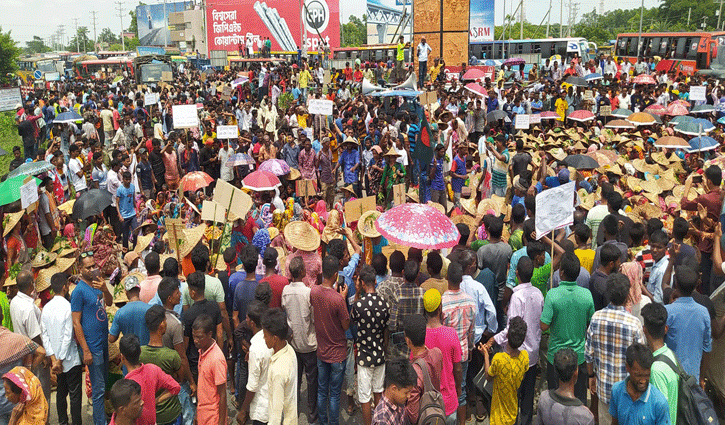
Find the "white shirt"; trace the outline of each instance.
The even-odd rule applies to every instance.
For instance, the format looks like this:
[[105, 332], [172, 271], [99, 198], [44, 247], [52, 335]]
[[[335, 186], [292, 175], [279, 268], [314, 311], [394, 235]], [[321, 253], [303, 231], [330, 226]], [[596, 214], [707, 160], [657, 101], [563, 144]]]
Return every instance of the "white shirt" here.
[[34, 299], [19, 291], [18, 294], [10, 301], [10, 312], [13, 324], [14, 332], [25, 336], [31, 339], [41, 335], [41, 311], [34, 303]]
[[55, 295], [46, 305], [42, 312], [41, 320], [42, 322], [42, 340], [47, 356], [54, 356], [63, 363], [63, 372], [67, 372], [72, 368], [81, 364], [80, 357], [77, 344], [74, 339], [71, 306], [70, 302], [62, 296]]
[[427, 43], [423, 44], [422, 42], [417, 46], [418, 58], [419, 62], [427, 61], [429, 52], [431, 52], [432, 48]]
[[83, 166], [78, 158], [71, 158], [69, 161], [68, 166], [70, 173], [71, 182], [74, 187], [76, 192], [87, 189], [86, 179], [85, 181], [85, 175], [79, 176], [76, 174], [83, 171]]
[[268, 348], [264, 340], [263, 331], [260, 330], [252, 337], [249, 352], [249, 363], [248, 361], [249, 375], [246, 390], [256, 393], [249, 406], [249, 416], [251, 420], [267, 423], [269, 416], [268, 372], [270, 359], [274, 351]]
[[314, 352], [317, 348], [317, 343], [315, 330], [313, 322], [313, 309], [310, 302], [310, 297], [311, 289], [302, 282], [292, 282], [284, 287], [281, 298], [281, 305], [287, 313], [288, 323], [292, 332], [292, 338], [291, 343], [295, 351], [302, 353]]
[[233, 171], [232, 167], [227, 166], [226, 163], [230, 155], [232, 155], [234, 151], [229, 147], [226, 149], [222, 148], [219, 150], [220, 172], [220, 178], [225, 181], [229, 181], [233, 180]]
[[298, 377], [298, 372], [297, 359], [293, 349], [288, 343], [287, 345], [271, 356], [268, 383], [270, 400], [268, 425], [297, 425]]
[[118, 173], [112, 170], [109, 170], [107, 176], [107, 189], [112, 195], [112, 206], [116, 207], [116, 196], [117, 190], [121, 185], [121, 181], [119, 180]]

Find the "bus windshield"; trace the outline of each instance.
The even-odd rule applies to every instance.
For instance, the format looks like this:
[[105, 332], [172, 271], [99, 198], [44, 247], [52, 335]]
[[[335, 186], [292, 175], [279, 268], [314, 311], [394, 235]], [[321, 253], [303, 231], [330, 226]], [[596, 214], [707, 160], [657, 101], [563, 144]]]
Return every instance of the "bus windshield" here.
[[588, 47], [589, 49], [588, 43], [585, 41], [581, 41], [579, 42], [580, 52], [580, 57], [582, 58], [582, 62], [585, 63], [589, 61], [590, 60], [590, 56], [588, 52]]
[[162, 80], [162, 72], [172, 72], [172, 68], [170, 64], [164, 63], [150, 63], [148, 64], [144, 64], [139, 66], [139, 71], [140, 81], [145, 82], [157, 82]]
[[54, 63], [54, 60], [39, 60], [41, 61], [37, 61], [36, 65], [37, 69], [43, 72], [55, 72], [57, 71]]

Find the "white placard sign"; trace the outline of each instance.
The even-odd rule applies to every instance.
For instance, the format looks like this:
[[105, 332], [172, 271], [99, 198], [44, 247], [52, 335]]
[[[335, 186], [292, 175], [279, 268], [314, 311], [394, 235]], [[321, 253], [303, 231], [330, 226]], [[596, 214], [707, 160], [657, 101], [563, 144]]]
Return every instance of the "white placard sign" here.
[[22, 104], [23, 102], [19, 86], [14, 88], [6, 88], [0, 89], [0, 111], [7, 111], [14, 110], [17, 104]]
[[217, 131], [216, 131], [218, 139], [236, 139], [238, 136], [238, 127], [235, 125], [227, 125], [221, 126], [217, 126]]
[[145, 106], [152, 105], [156, 105], [158, 102], [158, 95], [159, 94], [151, 92], [153, 93], [145, 93], [144, 96], [144, 104]]
[[204, 200], [202, 206], [202, 220], [207, 221], [213, 221], [219, 223], [224, 223], [226, 214], [226, 208], [223, 206], [213, 201]]
[[20, 188], [21, 202], [21, 206], [24, 210], [29, 206], [38, 201], [38, 187], [33, 178], [32, 180], [24, 184]]
[[689, 100], [694, 101], [706, 101], [706, 87], [704, 86], [692, 86], [691, 85], [689, 94], [690, 92]]
[[199, 120], [197, 112], [197, 106], [194, 104], [190, 105], [173, 105], [172, 112], [174, 128], [193, 128], [199, 126]]
[[517, 114], [515, 118], [515, 129], [529, 129], [530, 121], [530, 116], [526, 114]]
[[309, 105], [308, 109], [310, 114], [332, 115], [333, 106], [333, 102], [329, 100], [321, 99], [309, 99]]
[[540, 124], [541, 122], [541, 114], [533, 114], [529, 116], [530, 118], [530, 124]]
[[547, 189], [536, 195], [536, 215], [535, 219], [536, 237], [537, 240], [554, 230], [562, 228], [573, 223], [575, 189], [575, 182], [570, 182], [558, 187]]

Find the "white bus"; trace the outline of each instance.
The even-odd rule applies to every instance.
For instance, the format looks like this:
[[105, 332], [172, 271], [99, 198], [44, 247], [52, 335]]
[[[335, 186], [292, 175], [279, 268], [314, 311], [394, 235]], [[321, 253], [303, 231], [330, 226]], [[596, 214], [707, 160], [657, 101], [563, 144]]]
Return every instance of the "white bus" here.
[[544, 63], [547, 58], [557, 55], [564, 60], [572, 58], [575, 53], [585, 62], [594, 57], [597, 47], [595, 43], [589, 42], [584, 38], [550, 38], [544, 39], [503, 40], [469, 43], [469, 58], [475, 57], [478, 61], [495, 60], [503, 60], [518, 57], [523, 58], [528, 63]]

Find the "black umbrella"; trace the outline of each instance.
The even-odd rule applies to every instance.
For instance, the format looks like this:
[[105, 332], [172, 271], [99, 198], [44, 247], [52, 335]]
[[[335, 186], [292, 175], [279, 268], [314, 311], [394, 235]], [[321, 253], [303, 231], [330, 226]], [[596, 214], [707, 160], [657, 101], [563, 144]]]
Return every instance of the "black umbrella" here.
[[101, 214], [105, 208], [112, 204], [112, 194], [106, 190], [96, 189], [90, 189], [79, 197], [73, 205], [72, 218], [75, 220], [83, 220], [91, 216]]
[[495, 110], [489, 113], [488, 113], [486, 118], [488, 122], [492, 121], [496, 121], [508, 117], [508, 114], [502, 110]]
[[574, 76], [569, 76], [566, 80], [565, 82], [572, 85], [577, 86], [588, 86], [589, 82], [583, 78]]
[[575, 155], [569, 155], [564, 159], [564, 163], [568, 166], [573, 167], [578, 170], [584, 170], [595, 169], [600, 167], [599, 163], [594, 159], [586, 155], [577, 154]]

